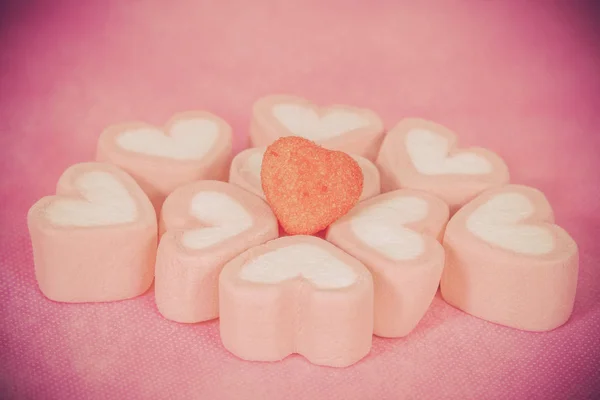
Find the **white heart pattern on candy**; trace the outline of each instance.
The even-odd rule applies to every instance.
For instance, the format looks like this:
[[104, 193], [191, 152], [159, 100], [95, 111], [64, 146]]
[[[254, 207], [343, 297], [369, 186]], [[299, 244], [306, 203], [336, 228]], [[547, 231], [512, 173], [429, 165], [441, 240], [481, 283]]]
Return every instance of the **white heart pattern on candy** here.
[[468, 229], [474, 234], [493, 245], [522, 254], [537, 255], [547, 254], [554, 249], [554, 238], [549, 230], [538, 225], [532, 225], [521, 222], [533, 216], [535, 210], [534, 206], [527, 196], [516, 192], [508, 192], [499, 194], [477, 208], [467, 219], [466, 224]]
[[58, 199], [50, 203], [45, 210], [45, 214], [51, 223], [58, 226], [70, 226], [77, 227], [113, 225], [123, 223], [133, 222], [137, 217], [137, 205], [125, 187], [113, 174], [100, 170], [93, 170], [81, 174], [74, 179], [73, 184], [84, 199], [66, 198]]
[[450, 147], [450, 141], [445, 137], [429, 130], [419, 129], [413, 129], [408, 132], [406, 139], [406, 143], [407, 151], [415, 168], [422, 174], [431, 175], [457, 174], [476, 175], [490, 174], [493, 168], [490, 162], [482, 155], [468, 151], [461, 151], [453, 155], [449, 155]]
[[384, 127], [380, 118], [371, 110], [341, 105], [334, 105], [327, 107], [319, 107], [305, 99], [296, 96], [278, 95], [264, 97], [256, 101], [253, 108], [253, 115], [250, 132], [250, 136], [253, 147], [266, 147], [278, 139], [285, 136], [300, 136], [316, 142], [326, 148], [340, 151], [361, 156], [370, 160], [374, 160], [384, 135]]
[[232, 136], [231, 129], [227, 123], [213, 114], [203, 111], [191, 111], [176, 114], [161, 128], [142, 122], [127, 123], [110, 126], [103, 131], [98, 141], [96, 158], [100, 161], [109, 162], [118, 166], [133, 176], [151, 200], [158, 213], [165, 198], [177, 188], [196, 180], [226, 180], [230, 164], [232, 148]]
[[404, 119], [386, 134], [376, 161], [381, 173], [383, 192], [403, 188], [426, 191], [439, 197], [448, 204], [452, 213], [484, 190], [503, 185], [509, 182], [509, 171], [503, 160], [491, 151], [481, 148], [457, 149], [456, 144], [456, 135], [447, 128], [433, 122], [417, 119]]
[[414, 259], [423, 254], [425, 250], [425, 244], [422, 235], [405, 227], [405, 225], [423, 220], [429, 213], [427, 201], [419, 197], [403, 196], [396, 196], [384, 200], [353, 214], [350, 225], [355, 236], [368, 245], [393, 260], [407, 260]]
[[353, 284], [357, 278], [352, 269], [328, 252], [318, 247], [303, 243], [283, 247], [264, 254], [254, 259], [245, 265], [240, 272], [240, 278], [251, 282], [262, 283], [277, 283], [298, 277], [302, 277], [319, 288], [340, 288], [347, 287]]
[[235, 236], [249, 229], [253, 224], [253, 218], [241, 204], [226, 194], [219, 192], [202, 191], [196, 194], [191, 201], [190, 214], [207, 226], [205, 227], [187, 230], [183, 233], [182, 239], [182, 243], [186, 246], [193, 249], [200, 249], [209, 247], [228, 238]]
[[219, 126], [213, 120], [197, 118], [177, 121], [172, 124], [167, 132], [152, 126], [134, 128], [120, 133], [116, 138], [117, 144], [122, 148], [129, 151], [179, 160], [198, 160], [203, 158], [212, 148], [219, 135]]
[[346, 109], [333, 107], [326, 112], [320, 115], [314, 109], [297, 104], [288, 104], [284, 103], [275, 105], [272, 110], [274, 116], [288, 129], [295, 135], [314, 141], [332, 138], [353, 130], [365, 127], [371, 122], [368, 119]]

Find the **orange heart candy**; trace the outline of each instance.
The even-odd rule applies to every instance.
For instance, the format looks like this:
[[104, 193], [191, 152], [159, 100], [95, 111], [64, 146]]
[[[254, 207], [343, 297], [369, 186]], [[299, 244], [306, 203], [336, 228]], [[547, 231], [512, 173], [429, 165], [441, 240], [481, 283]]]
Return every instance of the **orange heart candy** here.
[[261, 171], [261, 180], [266, 199], [283, 228], [289, 234], [314, 234], [326, 228], [332, 223], [352, 209], [359, 199], [363, 186], [363, 176], [361, 168], [355, 160], [343, 152], [328, 150], [304, 138], [293, 136], [280, 138], [267, 147], [263, 159]]

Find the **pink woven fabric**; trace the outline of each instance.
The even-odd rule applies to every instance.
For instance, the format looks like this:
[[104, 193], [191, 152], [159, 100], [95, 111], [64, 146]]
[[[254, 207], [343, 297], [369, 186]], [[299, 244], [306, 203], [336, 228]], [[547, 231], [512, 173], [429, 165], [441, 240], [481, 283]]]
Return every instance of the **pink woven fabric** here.
[[[279, 1], [2, 1], [0, 33], [0, 399], [340, 399], [582, 399], [600, 396], [600, 246], [596, 243], [600, 234], [600, 112], [600, 61], [593, 1], [440, 1], [436, 2], [283, 0]], [[64, 305], [45, 300], [36, 286], [24, 214], [36, 199], [53, 191], [58, 176], [69, 164], [92, 159], [96, 140], [103, 126], [134, 118], [161, 124], [176, 111], [207, 108], [228, 120], [236, 131], [236, 150], [245, 147], [252, 103], [260, 95], [277, 92], [295, 93], [325, 104], [337, 102], [369, 107], [379, 112], [388, 127], [404, 116], [428, 117], [459, 131], [463, 144], [488, 146], [506, 159], [514, 181], [543, 189], [555, 208], [557, 220], [580, 243], [581, 270], [574, 316], [568, 324], [552, 333], [526, 333], [490, 324], [458, 312], [438, 297], [414, 333], [402, 340], [374, 339], [371, 355], [349, 369], [315, 367], [298, 356], [267, 364], [244, 362], [227, 353], [220, 344], [217, 321], [187, 326], [166, 321], [157, 313], [152, 292], [133, 300], [101, 305]]]

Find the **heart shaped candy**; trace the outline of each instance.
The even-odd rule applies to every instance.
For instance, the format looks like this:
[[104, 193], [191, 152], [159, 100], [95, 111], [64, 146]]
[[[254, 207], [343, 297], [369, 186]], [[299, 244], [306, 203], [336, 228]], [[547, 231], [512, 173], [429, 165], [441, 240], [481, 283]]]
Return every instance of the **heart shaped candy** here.
[[273, 240], [244, 252], [226, 264], [219, 277], [220, 337], [225, 348], [242, 359], [256, 361], [273, 361], [280, 360], [293, 353], [301, 354], [314, 364], [335, 367], [346, 367], [356, 362], [368, 354], [371, 347], [373, 328], [373, 283], [371, 275], [362, 263], [345, 252], [324, 240], [309, 236], [290, 236]]
[[177, 188], [198, 180], [226, 180], [228, 168], [231, 158], [232, 135], [230, 126], [220, 118], [206, 111], [189, 111], [176, 114], [161, 128], [144, 122], [134, 122], [110, 126], [104, 130], [98, 141], [96, 159], [116, 165], [131, 175], [138, 183], [150, 199], [158, 212], [167, 196]]
[[360, 167], [354, 159], [343, 152], [327, 150], [304, 138], [290, 136], [281, 138], [268, 147], [264, 156], [261, 171], [261, 180], [266, 199], [283, 228], [289, 234], [313, 234], [325, 228], [352, 209], [361, 196], [363, 185], [363, 175]]
[[249, 248], [259, 245], [278, 236], [278, 224], [269, 206], [260, 198], [232, 184], [217, 181], [203, 180], [180, 187], [168, 196], [162, 208], [160, 219], [160, 230], [164, 231], [158, 247], [155, 274], [155, 300], [159, 312], [168, 319], [179, 322], [194, 323], [208, 320], [218, 317], [218, 277], [224, 264]]
[[503, 160], [496, 154], [484, 148], [458, 148], [457, 143], [457, 135], [449, 129], [434, 122], [413, 118], [408, 118], [399, 122], [386, 136], [383, 142], [376, 162], [381, 174], [382, 192], [403, 188], [429, 192], [449, 204], [451, 215], [483, 191], [509, 183], [509, 171]]
[[542, 192], [530, 187], [518, 185], [506, 185], [500, 188], [487, 190], [459, 210], [447, 225], [443, 241], [447, 256], [441, 280], [441, 294], [448, 303], [472, 315], [499, 324], [527, 331], [547, 331], [559, 327], [569, 319], [572, 312], [576, 294], [579, 263], [578, 246], [567, 232], [555, 224], [551, 206]]
[[132, 177], [114, 165], [102, 163], [82, 163], [73, 165], [64, 172], [57, 183], [56, 195], [42, 198], [30, 208], [27, 218], [32, 244], [36, 278], [41, 292], [51, 300], [70, 303], [116, 301], [135, 297], [145, 292], [151, 284], [154, 277], [153, 270], [156, 252], [157, 230], [156, 214], [150, 201]]
[[402, 189], [380, 195], [359, 204], [345, 216], [337, 221], [329, 227], [326, 236], [327, 240], [363, 263], [372, 273], [374, 285], [374, 335], [386, 337], [402, 337], [409, 334], [425, 314], [431, 303], [438, 288], [445, 261], [443, 246], [435, 239], [440, 237], [445, 227], [449, 214], [448, 206], [441, 200], [427, 193], [406, 189]]

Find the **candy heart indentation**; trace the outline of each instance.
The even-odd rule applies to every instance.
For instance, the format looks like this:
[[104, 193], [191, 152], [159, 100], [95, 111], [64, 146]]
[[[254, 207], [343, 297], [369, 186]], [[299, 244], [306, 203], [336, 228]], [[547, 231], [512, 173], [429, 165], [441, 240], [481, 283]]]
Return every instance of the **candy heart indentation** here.
[[222, 192], [212, 191], [198, 192], [191, 200], [190, 209], [190, 214], [207, 226], [199, 228], [187, 230], [183, 233], [182, 240], [183, 244], [188, 247], [194, 249], [200, 249], [208, 247], [241, 233], [253, 226], [253, 218], [244, 207], [230, 196]]
[[408, 260], [416, 258], [425, 251], [425, 243], [422, 235], [404, 226], [404, 225], [422, 220], [428, 215], [428, 202], [422, 198], [410, 196], [398, 196], [389, 198], [364, 209], [352, 216], [350, 225], [354, 234], [366, 244], [394, 260]]
[[58, 226], [74, 226], [79, 227], [112, 225], [131, 222], [137, 218], [137, 205], [125, 186], [112, 174], [102, 170], [92, 170], [81, 173], [74, 180], [73, 185], [83, 199], [67, 197], [60, 197], [46, 206], [45, 213], [51, 223]]
[[401, 121], [388, 132], [381, 146], [377, 159], [377, 165], [381, 174], [381, 183], [383, 192], [399, 189], [411, 189], [427, 192], [438, 197], [448, 204], [451, 215], [483, 191], [509, 183], [509, 171], [503, 160], [496, 154], [484, 148], [475, 147], [461, 148], [457, 147], [457, 135], [449, 129], [435, 122], [412, 118], [408, 118]]
[[534, 204], [525, 195], [515, 192], [507, 192], [498, 194], [480, 206], [467, 218], [466, 225], [471, 232], [480, 238], [494, 245], [523, 254], [538, 255], [546, 254], [554, 250], [554, 238], [550, 231], [542, 226], [529, 224], [523, 222], [535, 212]]
[[263, 158], [261, 173], [262, 186], [267, 200], [285, 231], [290, 234], [313, 234], [323, 229], [348, 212], [359, 200], [363, 186], [363, 177], [361, 169], [357, 162], [345, 153], [325, 149], [306, 139], [298, 137], [283, 137], [268, 147]]
[[260, 180], [263, 158], [266, 151], [257, 149], [247, 158], [245, 165], [244, 164], [243, 168], [252, 174], [256, 179]]
[[264, 254], [256, 258], [245, 265], [240, 272], [240, 277], [246, 281], [274, 284], [287, 280], [299, 277], [303, 277], [319, 288], [343, 288], [351, 285], [357, 280], [355, 272], [343, 262], [328, 252], [316, 246], [302, 243], [283, 247]]
[[277, 139], [288, 136], [297, 136], [314, 141], [328, 149], [359, 155], [373, 161], [377, 156], [385, 131], [382, 121], [377, 114], [368, 109], [338, 104], [326, 106], [319, 106], [306, 99], [300, 97], [287, 95], [269, 95], [259, 99], [254, 103], [250, 131], [250, 139], [253, 147], [265, 147], [271, 144]]
[[445, 137], [434, 132], [424, 129], [413, 129], [408, 132], [406, 139], [406, 144], [408, 153], [416, 170], [421, 173], [427, 175], [456, 174], [478, 175], [491, 173], [493, 167], [489, 160], [477, 153], [466, 151], [462, 151], [453, 155], [449, 155], [451, 142]]
[[179, 160], [199, 160], [208, 154], [219, 135], [219, 127], [217, 123], [208, 119], [197, 118], [178, 120], [171, 125], [167, 134], [161, 129], [149, 126], [142, 126], [123, 132], [116, 137], [116, 143], [122, 148], [129, 151]]
[[320, 140], [327, 139], [338, 136], [350, 131], [368, 126], [370, 122], [367, 118], [345, 109], [332, 107], [327, 112], [320, 114], [312, 108], [306, 107], [298, 104], [284, 103], [275, 105], [272, 110], [274, 116], [288, 129], [294, 134], [301, 137], [312, 140]]

